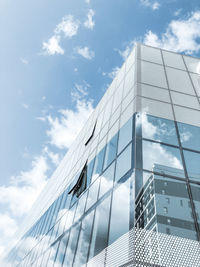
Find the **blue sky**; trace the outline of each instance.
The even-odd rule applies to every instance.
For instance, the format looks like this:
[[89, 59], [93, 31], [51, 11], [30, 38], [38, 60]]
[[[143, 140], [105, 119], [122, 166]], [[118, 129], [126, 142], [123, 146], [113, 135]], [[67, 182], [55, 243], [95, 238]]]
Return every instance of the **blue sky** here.
[[67, 150], [86, 119], [93, 110], [136, 41], [183, 53], [200, 56], [200, 5], [199, 0], [105, 0], [98, 1], [94, 0], [54, 0], [50, 1], [0, 0], [0, 30], [1, 36], [0, 63], [0, 119], [1, 123], [0, 154], [1, 159], [0, 164], [1, 171], [0, 180], [0, 253], [9, 245], [7, 240], [14, 241], [14, 231], [18, 229], [19, 225], [50, 176]]

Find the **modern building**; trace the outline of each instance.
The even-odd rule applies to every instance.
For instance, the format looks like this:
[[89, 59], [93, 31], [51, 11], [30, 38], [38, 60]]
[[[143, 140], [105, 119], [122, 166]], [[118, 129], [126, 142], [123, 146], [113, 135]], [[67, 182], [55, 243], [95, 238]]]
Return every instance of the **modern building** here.
[[200, 266], [200, 249], [199, 245], [200, 237], [200, 59], [195, 58], [143, 45], [137, 44], [92, 114], [34, 205], [19, 234], [20, 240], [8, 255], [7, 260], [14, 266], [26, 267], [33, 266], [39, 267], [102, 266], [114, 267], [121, 266]]

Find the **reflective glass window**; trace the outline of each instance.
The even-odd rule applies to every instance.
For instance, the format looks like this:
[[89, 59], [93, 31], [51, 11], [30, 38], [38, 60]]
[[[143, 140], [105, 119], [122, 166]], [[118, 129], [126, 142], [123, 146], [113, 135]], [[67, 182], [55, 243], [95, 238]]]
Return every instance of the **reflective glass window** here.
[[80, 223], [78, 224], [74, 227], [71, 230], [69, 237], [69, 239], [66, 252], [65, 254], [65, 258], [64, 261], [63, 266], [68, 267], [72, 267], [73, 265], [73, 263], [74, 255], [77, 243], [78, 235], [79, 235]]
[[192, 79], [194, 86], [196, 90], [197, 95], [200, 96], [200, 75], [195, 74], [191, 73], [190, 75]]
[[87, 211], [97, 200], [99, 187], [99, 183], [100, 179], [98, 178], [90, 187], [89, 189], [87, 201], [86, 208]]
[[97, 206], [95, 215], [95, 219], [94, 224], [92, 236], [90, 248], [89, 258], [91, 258], [98, 254], [99, 253], [106, 247], [107, 247], [108, 233], [108, 224], [109, 220], [110, 204], [111, 196], [108, 196], [103, 202]]
[[104, 164], [104, 169], [115, 159], [116, 155], [117, 148], [117, 144], [118, 134], [116, 134], [108, 143], [106, 147], [105, 159]]
[[[196, 240], [196, 234], [190, 201], [186, 184], [185, 182], [156, 175], [154, 184], [155, 188], [155, 199], [154, 203], [156, 210], [157, 222], [158, 232], [166, 233], [166, 226], [170, 229], [171, 234], [180, 237], [192, 239]], [[170, 200], [166, 202], [166, 196]], [[182, 205], [179, 205], [181, 201]], [[167, 210], [167, 215], [166, 212], [165, 207]]]
[[161, 88], [152, 86], [145, 84], [140, 84], [141, 88], [141, 93], [140, 95], [144, 97], [147, 97], [152, 98], [158, 100], [164, 101], [166, 102], [170, 102], [169, 91], [167, 90], [165, 90]]
[[141, 46], [141, 59], [153, 62], [160, 64], [164, 64], [162, 62], [161, 52], [160, 49], [157, 49], [155, 48], [142, 45]]
[[66, 232], [68, 233], [64, 235], [64, 236], [60, 241], [59, 247], [56, 259], [56, 267], [58, 267], [62, 265], [63, 259], [65, 255], [67, 242], [68, 242], [69, 232]]
[[132, 140], [132, 118], [130, 118], [121, 128], [119, 132], [118, 149], [118, 154], [122, 151], [127, 144]]
[[114, 173], [115, 163], [114, 161], [106, 170], [101, 176], [100, 188], [99, 197], [99, 198], [113, 186]]
[[192, 109], [186, 108], [187, 107], [175, 106], [174, 104], [174, 109], [177, 122], [178, 121], [184, 123], [186, 123], [198, 126], [200, 127], [200, 111]]
[[131, 161], [132, 143], [118, 156], [116, 163], [116, 168], [115, 181], [117, 181], [128, 172], [131, 168]]
[[164, 67], [159, 65], [143, 61], [141, 61], [141, 82], [160, 87], [167, 88], [166, 78], [165, 76]]
[[163, 53], [164, 61], [165, 65], [176, 68], [186, 70], [185, 65], [183, 61], [182, 56], [178, 54], [166, 51], [163, 51]]
[[182, 162], [179, 149], [172, 147], [152, 142], [144, 141], [143, 142], [143, 168], [149, 170], [151, 170], [172, 175], [184, 177]]
[[192, 96], [189, 96], [181, 93], [175, 92], [172, 91], [171, 94], [173, 103], [175, 104], [184, 106], [196, 109], [200, 109], [200, 105], [196, 97]]
[[186, 166], [189, 178], [193, 180], [199, 181], [200, 183], [200, 154], [188, 151], [184, 151], [184, 156], [186, 164]]
[[169, 84], [169, 88], [172, 90], [173, 90], [177, 91], [194, 95], [194, 90], [188, 74], [186, 71], [179, 70], [171, 68], [166, 67], [166, 70]]
[[105, 146], [98, 154], [96, 157], [95, 163], [94, 166], [93, 174], [92, 178], [92, 182], [101, 174], [102, 170], [103, 163], [105, 151]]
[[81, 227], [81, 230], [78, 243], [75, 260], [73, 266], [75, 267], [75, 266], [79, 267], [85, 264], [87, 260], [88, 250], [90, 242], [90, 239], [92, 227], [93, 221], [94, 211], [90, 213], [83, 219]]
[[184, 59], [186, 63], [188, 70], [188, 71], [193, 72], [200, 74], [200, 61], [199, 59], [186, 56], [184, 56]]
[[127, 95], [128, 92], [133, 88], [135, 80], [134, 82], [135, 68], [135, 66], [132, 66], [128, 73], [127, 73], [125, 77], [124, 90], [124, 96]]
[[78, 202], [76, 211], [75, 216], [74, 222], [75, 221], [77, 221], [83, 214], [85, 206], [87, 196], [87, 192], [89, 191], [86, 191], [81, 197]]
[[197, 220], [200, 226], [200, 185], [198, 185], [190, 183], [192, 195], [193, 200], [195, 207], [196, 214], [197, 218]]
[[125, 183], [121, 184], [113, 193], [112, 205], [111, 214], [110, 228], [109, 235], [109, 245], [112, 243], [122, 235], [129, 231], [130, 207], [130, 179], [128, 179]]
[[188, 124], [180, 123], [178, 123], [178, 126], [180, 137], [181, 142], [183, 147], [192, 149], [200, 151], [200, 127], [193, 126]]
[[75, 212], [77, 205], [76, 203], [69, 211], [68, 210], [67, 217], [65, 226], [65, 230], [69, 229], [71, 226], [73, 222]]
[[144, 113], [141, 114], [142, 126], [142, 134], [143, 138], [151, 139], [154, 140], [175, 145], [178, 145], [178, 143], [174, 121], [157, 117], [151, 116]]

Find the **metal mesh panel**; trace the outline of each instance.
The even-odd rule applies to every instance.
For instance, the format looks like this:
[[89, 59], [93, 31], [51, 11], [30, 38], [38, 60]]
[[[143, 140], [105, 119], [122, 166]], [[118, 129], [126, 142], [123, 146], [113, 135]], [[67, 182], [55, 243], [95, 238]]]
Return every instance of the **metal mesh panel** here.
[[87, 267], [98, 267], [102, 266], [113, 267], [123, 267], [127, 266], [140, 267], [144, 267], [148, 266], [155, 267], [200, 267], [200, 245], [198, 241], [183, 238], [175, 236], [171, 236], [166, 234], [140, 229], [132, 229], [121, 237], [99, 254], [93, 258], [87, 263]]

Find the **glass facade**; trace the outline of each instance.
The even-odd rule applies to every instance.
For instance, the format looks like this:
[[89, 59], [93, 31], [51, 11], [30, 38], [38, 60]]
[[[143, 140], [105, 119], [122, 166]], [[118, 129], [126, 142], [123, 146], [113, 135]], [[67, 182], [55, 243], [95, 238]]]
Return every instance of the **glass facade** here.
[[[170, 52], [138, 44], [129, 56], [77, 138], [34, 205], [19, 234], [19, 241], [8, 254], [7, 261], [12, 266], [28, 267], [33, 266], [41, 267], [45, 266], [62, 267], [89, 265], [93, 258], [101, 255], [102, 261], [98, 266], [113, 266], [109, 263], [111, 258], [110, 248], [123, 236], [133, 229], [143, 229], [153, 233], [161, 233], [167, 236], [172, 236], [193, 241], [200, 241], [200, 101], [199, 97], [200, 87], [198, 72], [200, 60]], [[114, 249], [119, 255], [123, 256], [123, 250]], [[139, 245], [132, 250], [139, 250]], [[126, 245], [131, 247], [130, 240]]]

